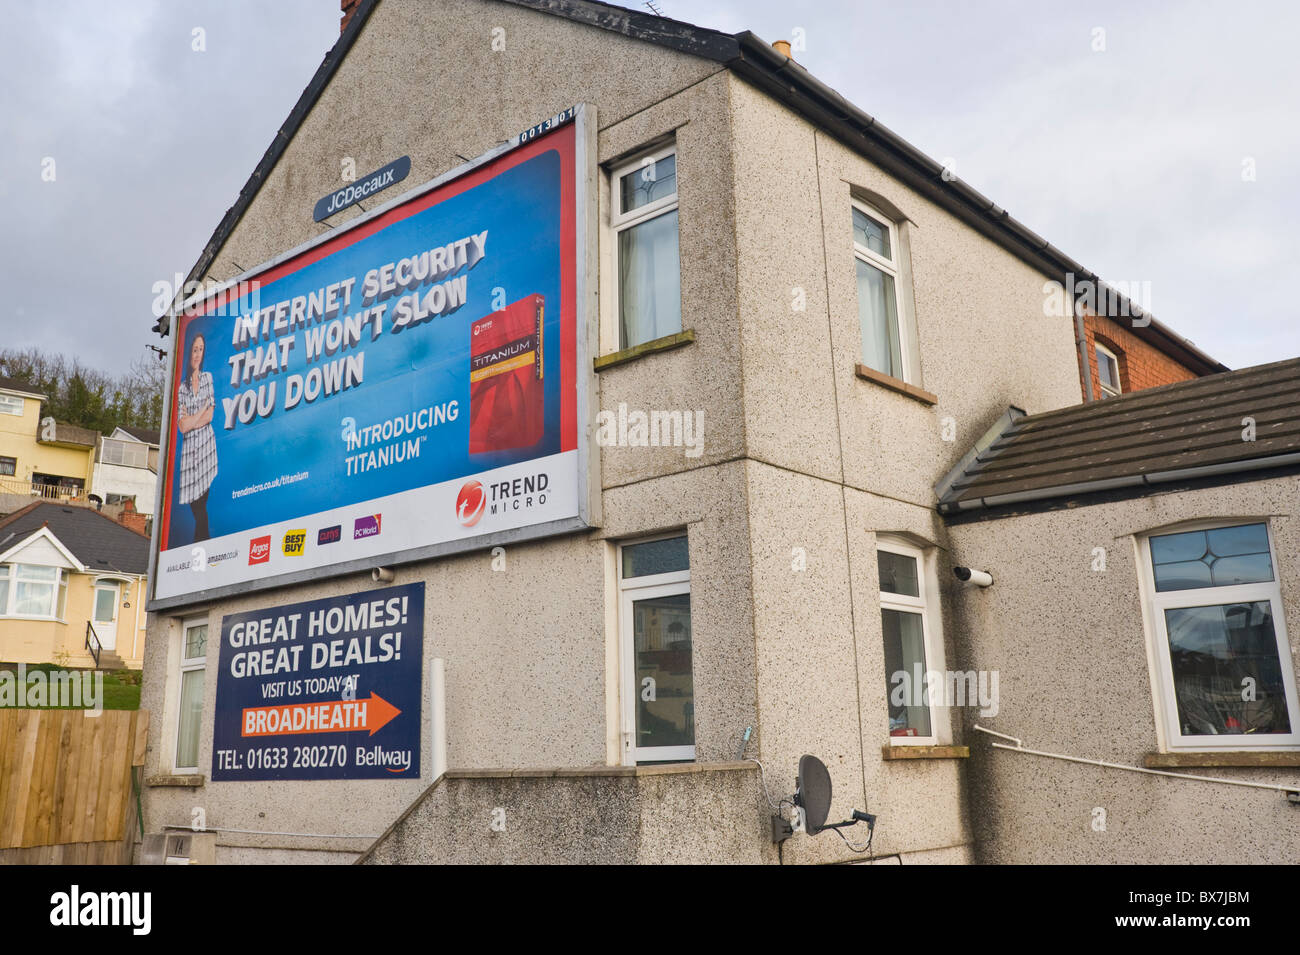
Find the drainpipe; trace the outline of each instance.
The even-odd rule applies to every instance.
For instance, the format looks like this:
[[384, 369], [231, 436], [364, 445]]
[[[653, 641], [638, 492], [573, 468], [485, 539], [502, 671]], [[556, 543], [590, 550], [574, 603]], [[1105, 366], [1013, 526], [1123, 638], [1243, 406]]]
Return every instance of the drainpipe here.
[[1076, 343], [1079, 353], [1081, 364], [1081, 371], [1084, 381], [1084, 390], [1087, 402], [1095, 401], [1091, 377], [1091, 365], [1087, 347], [1086, 332], [1081, 303], [1075, 299], [1074, 306], [1076, 329]]

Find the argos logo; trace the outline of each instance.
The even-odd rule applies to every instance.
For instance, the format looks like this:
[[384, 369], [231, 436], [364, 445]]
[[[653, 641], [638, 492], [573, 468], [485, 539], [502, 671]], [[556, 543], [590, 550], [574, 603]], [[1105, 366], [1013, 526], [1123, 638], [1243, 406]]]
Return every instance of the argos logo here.
[[486, 497], [482, 484], [476, 480], [470, 480], [463, 485], [458, 494], [456, 502], [456, 518], [462, 526], [471, 527], [477, 524], [481, 518], [486, 504]]
[[282, 541], [282, 547], [283, 553], [287, 556], [301, 556], [304, 551], [306, 536], [306, 529], [294, 529], [286, 532]]
[[271, 547], [271, 538], [268, 534], [267, 536], [251, 539], [249, 545], [249, 565], [262, 563], [266, 563], [269, 559]]

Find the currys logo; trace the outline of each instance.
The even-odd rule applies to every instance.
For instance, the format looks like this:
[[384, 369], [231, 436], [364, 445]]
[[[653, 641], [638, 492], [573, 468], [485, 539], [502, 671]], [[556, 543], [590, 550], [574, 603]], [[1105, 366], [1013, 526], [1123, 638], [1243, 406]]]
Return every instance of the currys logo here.
[[465, 483], [459, 491], [456, 502], [456, 518], [462, 526], [469, 527], [476, 525], [481, 518], [485, 508], [486, 497], [482, 484], [476, 480], [472, 480]]
[[354, 526], [354, 540], [379, 535], [381, 528], [381, 514], [369, 515], [356, 519]]
[[294, 529], [286, 532], [282, 541], [282, 547], [283, 553], [287, 556], [302, 556], [304, 549], [306, 537], [306, 529]]
[[341, 525], [336, 525], [326, 528], [320, 529], [318, 533], [318, 546], [331, 543], [337, 542], [341, 540]]
[[249, 565], [265, 563], [269, 560], [271, 547], [271, 537], [269, 535], [259, 538], [251, 539], [249, 545]]

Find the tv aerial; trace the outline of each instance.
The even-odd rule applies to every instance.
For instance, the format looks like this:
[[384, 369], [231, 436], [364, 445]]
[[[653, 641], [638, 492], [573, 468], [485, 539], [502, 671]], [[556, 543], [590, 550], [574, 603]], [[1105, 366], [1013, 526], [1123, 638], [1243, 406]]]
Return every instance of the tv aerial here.
[[[815, 756], [805, 754], [799, 760], [795, 794], [784, 801], [793, 805], [792, 820], [781, 814], [772, 816], [773, 842], [781, 843], [796, 833], [816, 834], [830, 830], [837, 831], [865, 821], [869, 834], [873, 833], [876, 817], [872, 814], [854, 809], [849, 820], [835, 823], [826, 823], [832, 800], [832, 784], [830, 774], [824, 763]], [[867, 843], [860, 851], [870, 847], [870, 834]]]

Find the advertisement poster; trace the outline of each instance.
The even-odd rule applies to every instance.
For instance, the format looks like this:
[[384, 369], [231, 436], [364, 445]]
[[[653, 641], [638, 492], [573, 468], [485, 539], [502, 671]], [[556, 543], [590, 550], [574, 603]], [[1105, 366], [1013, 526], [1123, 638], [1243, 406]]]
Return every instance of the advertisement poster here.
[[554, 532], [582, 527], [585, 466], [579, 441], [576, 211], [579, 200], [575, 123], [565, 122], [477, 162], [459, 174], [274, 262], [174, 316], [174, 361], [154, 597], [174, 604], [187, 594], [234, 592], [320, 576], [325, 568], [362, 569], [383, 560], [415, 559], [504, 539], [503, 533]]
[[212, 780], [291, 780], [420, 778], [424, 583], [420, 583], [228, 615], [222, 620], [214, 727]]

